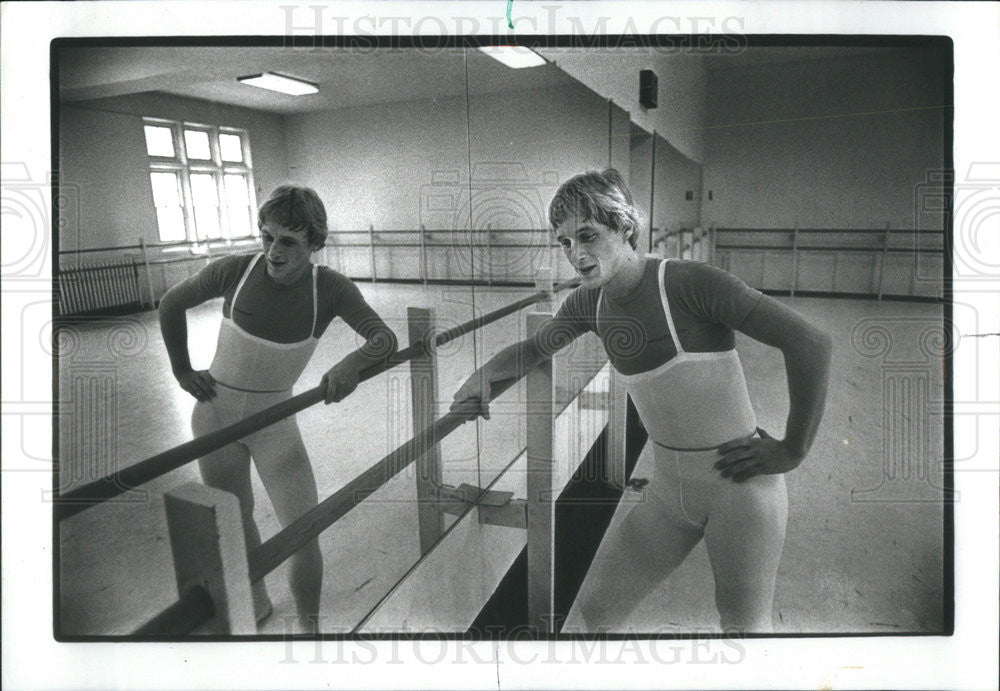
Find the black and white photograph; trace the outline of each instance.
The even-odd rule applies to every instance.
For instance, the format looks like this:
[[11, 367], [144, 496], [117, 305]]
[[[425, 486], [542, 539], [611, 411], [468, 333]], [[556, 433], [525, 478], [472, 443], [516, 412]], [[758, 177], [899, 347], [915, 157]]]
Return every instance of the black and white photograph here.
[[[839, 645], [893, 649], [885, 670], [967, 634], [971, 615], [996, 619], [996, 539], [977, 587], [965, 589], [964, 540], [996, 536], [995, 517], [975, 494], [996, 484], [997, 342], [995, 227], [1000, 167], [989, 155], [970, 160], [957, 99], [963, 45], [944, 31], [764, 31], [742, 14], [690, 17], [645, 9], [631, 29], [587, 6], [498, 1], [462, 17], [416, 13], [391, 29], [331, 6], [273, 6], [267, 32], [232, 29], [223, 36], [164, 30], [54, 33], [45, 45], [49, 159], [44, 173], [4, 155], [4, 227], [44, 226], [44, 237], [4, 239], [4, 301], [36, 291], [5, 316], [5, 352], [23, 359], [5, 374], [4, 478], [31, 479], [48, 571], [38, 597], [52, 613], [33, 623], [64, 652], [88, 645], [120, 657], [169, 654], [203, 676], [215, 650], [258, 658], [238, 677], [199, 682], [222, 688], [332, 685], [547, 687], [569, 683], [608, 686], [892, 686]], [[367, 665], [392, 665], [404, 647], [426, 669], [462, 665], [467, 677], [368, 677]], [[778, 671], [766, 650], [802, 650], [814, 665], [825, 642], [839, 664]], [[980, 689], [983, 677], [942, 668], [927, 684]], [[585, 674], [603, 662], [640, 667], [635, 682]], [[194, 684], [146, 670], [145, 679], [105, 683], [137, 687]], [[52, 270], [47, 293], [33, 286], [43, 264]], [[5, 490], [4, 542], [16, 527]], [[14, 596], [5, 553], [4, 609]]]

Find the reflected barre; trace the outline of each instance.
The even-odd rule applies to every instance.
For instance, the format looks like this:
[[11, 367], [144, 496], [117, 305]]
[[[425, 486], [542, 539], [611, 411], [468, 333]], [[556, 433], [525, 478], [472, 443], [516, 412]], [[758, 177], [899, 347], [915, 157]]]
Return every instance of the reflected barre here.
[[[320, 385], [230, 425], [184, 443], [68, 492], [57, 495], [54, 499], [55, 520], [59, 522], [91, 507], [113, 498], [257, 431], [299, 412], [323, 400], [325, 396], [325, 387]], [[532, 294], [507, 306], [471, 320], [400, 350], [385, 362], [362, 371], [359, 377], [360, 383], [413, 358], [481, 327], [548, 298], [551, 291], [543, 290]], [[578, 285], [577, 279], [555, 284], [551, 292], [557, 292]]]
[[[247, 555], [250, 583], [257, 583], [306, 544], [376, 491], [465, 422], [478, 416], [482, 408], [478, 401], [466, 401], [427, 427], [312, 509], [294, 521]], [[177, 636], [186, 634], [209, 621], [214, 615], [214, 604], [204, 589], [196, 587], [186, 591], [179, 600], [134, 631], [135, 636]], [[491, 402], [515, 385], [517, 380], [512, 378], [495, 382], [492, 392]]]
[[[387, 482], [464, 423], [478, 416], [482, 408], [478, 401], [466, 401], [424, 429], [311, 510], [294, 521], [265, 542], [248, 556], [251, 583], [256, 583], [329, 526], [383, 486]], [[513, 386], [518, 379], [512, 378], [493, 382], [491, 403]]]

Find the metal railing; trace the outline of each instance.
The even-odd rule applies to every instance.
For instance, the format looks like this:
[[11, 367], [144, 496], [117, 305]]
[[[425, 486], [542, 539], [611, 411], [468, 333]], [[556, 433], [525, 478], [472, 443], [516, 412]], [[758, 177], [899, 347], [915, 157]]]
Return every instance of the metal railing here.
[[[754, 287], [796, 295], [805, 293], [884, 298], [909, 298], [935, 300], [943, 284], [945, 263], [949, 260], [947, 240], [944, 231], [893, 228], [888, 223], [881, 229], [765, 228], [740, 228], [720, 227], [712, 229], [714, 263], [738, 274]], [[822, 258], [830, 270], [828, 280], [824, 284], [813, 274], [810, 282], [804, 281], [801, 269], [804, 260]], [[849, 290], [841, 289], [840, 272], [844, 271], [845, 257], [858, 264]], [[896, 284], [903, 287], [890, 294], [887, 289], [889, 275], [894, 276]], [[935, 263], [935, 267], [921, 275], [921, 261]], [[772, 275], [785, 275], [789, 276], [785, 285], [768, 278]], [[928, 295], [917, 294], [918, 280], [926, 283]], [[749, 260], [758, 262], [750, 275]]]
[[[488, 228], [472, 231], [465, 229], [377, 229], [369, 225], [369, 229], [332, 231], [322, 252], [323, 261], [353, 280], [525, 286], [533, 284], [533, 267], [541, 264], [561, 268], [569, 278], [569, 266], [558, 258], [558, 246], [547, 229]], [[908, 292], [912, 292], [919, 271], [917, 264], [920, 257], [947, 262], [947, 244], [943, 232], [891, 228], [888, 224], [881, 229], [685, 227], [651, 229], [653, 251], [661, 256], [704, 261], [729, 268], [735, 256], [789, 255], [791, 280], [782, 288], [793, 295], [804, 290], [799, 284], [802, 256], [828, 256], [835, 272], [840, 257], [873, 257], [870, 290], [861, 293], [886, 297], [906, 297], [906, 294], [887, 294], [885, 277], [889, 271], [909, 271]], [[175, 265], [195, 265], [235, 251], [247, 251], [259, 246], [255, 237], [228, 241], [149, 243], [142, 240], [136, 245], [60, 250], [60, 263], [69, 267], [79, 263], [81, 257], [100, 254], [132, 257], [145, 275], [142, 306], [154, 307], [167, 287], [166, 268]], [[896, 266], [907, 254], [912, 261], [906, 270]], [[836, 275], [825, 292], [838, 293]], [[162, 275], [154, 281], [156, 267]]]

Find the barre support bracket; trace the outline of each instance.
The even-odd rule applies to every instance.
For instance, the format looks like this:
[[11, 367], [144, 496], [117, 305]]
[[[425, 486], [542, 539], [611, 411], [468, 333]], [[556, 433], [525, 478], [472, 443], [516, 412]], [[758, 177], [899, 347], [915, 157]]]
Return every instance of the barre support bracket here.
[[513, 492], [486, 490], [463, 482], [458, 488], [442, 484], [439, 488], [439, 506], [443, 512], [452, 515], [462, 515], [472, 505], [478, 505], [479, 523], [485, 524], [519, 528], [527, 528], [527, 501], [512, 498]]

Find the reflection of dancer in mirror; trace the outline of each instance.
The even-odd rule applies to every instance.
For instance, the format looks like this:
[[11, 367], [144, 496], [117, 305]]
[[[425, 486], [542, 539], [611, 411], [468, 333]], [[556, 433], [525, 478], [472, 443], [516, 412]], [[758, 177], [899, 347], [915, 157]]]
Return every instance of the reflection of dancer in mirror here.
[[[627, 187], [617, 170], [579, 174], [562, 185], [549, 206], [549, 221], [566, 256], [582, 279], [582, 285], [567, 297], [555, 316], [533, 337], [504, 349], [477, 371], [455, 395], [456, 404], [469, 398], [489, 402], [492, 382], [518, 377], [586, 331], [598, 333], [614, 368], [620, 372], [654, 445], [655, 463], [643, 501], [636, 502], [622, 522], [618, 552], [607, 543], [599, 551], [588, 579], [595, 579], [594, 595], [580, 601], [580, 610], [590, 629], [617, 630], [627, 626], [630, 612], [678, 566], [701, 539], [705, 539], [715, 580], [715, 602], [725, 631], [771, 632], [773, 592], [786, 529], [787, 497], [783, 474], [799, 466], [810, 448], [823, 411], [832, 340], [785, 305], [753, 289], [729, 273], [702, 262], [642, 258], [635, 250], [638, 216]], [[783, 351], [791, 400], [784, 440], [774, 439], [757, 427], [740, 362], [734, 347], [734, 329]]]
[[[291, 397], [291, 390], [309, 361], [324, 330], [338, 315], [367, 341], [325, 373], [326, 403], [342, 400], [357, 387], [360, 371], [387, 358], [395, 351], [397, 339], [348, 278], [328, 268], [311, 264], [310, 255], [325, 245], [328, 223], [323, 203], [311, 188], [284, 186], [275, 190], [257, 213], [264, 253], [232, 255], [214, 261], [194, 276], [169, 289], [159, 306], [161, 328], [174, 374], [182, 388], [196, 398], [191, 427], [197, 437], [226, 426]], [[198, 460], [204, 483], [234, 493], [240, 500], [247, 550], [252, 551], [262, 543], [253, 515], [254, 502], [250, 474], [251, 456], [282, 527], [317, 505], [317, 490], [312, 468], [294, 416], [251, 434]], [[291, 558], [290, 583], [302, 627], [314, 633], [318, 624], [323, 565], [318, 543], [315, 539]], [[186, 310], [215, 297], [224, 297], [223, 318], [214, 359], [208, 370], [196, 371], [191, 367], [187, 345]], [[255, 614], [260, 622], [273, 610], [262, 580], [253, 587]]]

